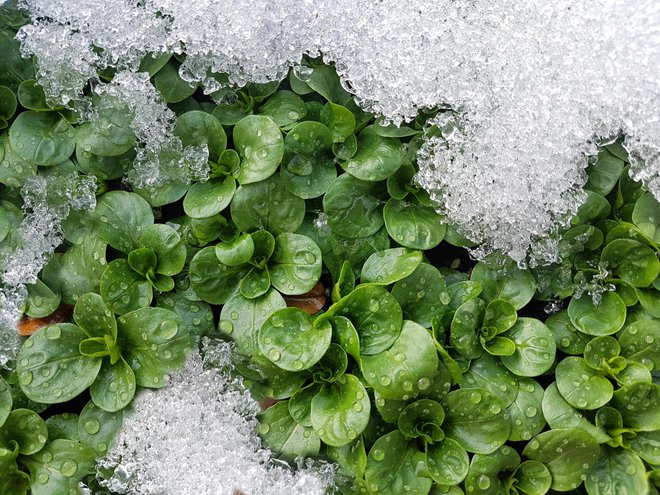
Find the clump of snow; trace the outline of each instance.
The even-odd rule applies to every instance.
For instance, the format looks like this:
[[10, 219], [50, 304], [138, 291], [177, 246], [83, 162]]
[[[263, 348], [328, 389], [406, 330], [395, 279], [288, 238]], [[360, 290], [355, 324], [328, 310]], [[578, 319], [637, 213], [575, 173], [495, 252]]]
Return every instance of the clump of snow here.
[[158, 391], [144, 390], [139, 393], [124, 420], [124, 425], [107, 455], [99, 464], [100, 471], [113, 470], [114, 476], [100, 483], [113, 492], [135, 495], [232, 495], [239, 492], [248, 495], [270, 494], [275, 495], [323, 495], [332, 483], [333, 466], [325, 463], [308, 464], [293, 472], [286, 464], [273, 459], [271, 453], [263, 447], [256, 432], [257, 422], [254, 418], [259, 408], [238, 379], [232, 375], [230, 362], [231, 344], [205, 339], [204, 359], [197, 353], [189, 357], [183, 370], [173, 374], [167, 387]]
[[27, 179], [21, 189], [24, 217], [18, 231], [19, 246], [10, 252], [6, 250], [0, 252], [0, 256], [3, 260], [3, 269], [0, 279], [2, 283], [0, 287], [0, 366], [5, 366], [15, 355], [19, 340], [16, 331], [16, 322], [21, 313], [27, 294], [25, 284], [35, 284], [39, 273], [62, 240], [61, 223], [68, 215], [71, 208], [78, 210], [93, 209], [96, 203], [96, 184], [93, 176], [80, 176], [75, 173], [67, 173], [59, 175], [34, 176]]
[[[152, 188], [164, 183], [177, 182], [190, 183], [197, 180], [206, 180], [208, 176], [208, 148], [204, 146], [183, 146], [180, 139], [174, 135], [175, 114], [167, 106], [161, 96], [150, 82], [148, 73], [123, 71], [115, 75], [111, 83], [99, 85], [94, 89], [97, 94], [111, 95], [108, 105], [114, 104], [115, 99], [126, 105], [133, 114], [131, 125], [138, 142], [136, 146], [137, 153], [132, 169], [129, 173], [129, 182], [139, 188]], [[94, 112], [89, 119], [94, 123]]]
[[179, 72], [185, 80], [204, 83], [209, 93], [222, 87], [218, 73], [227, 73], [230, 85], [277, 80], [306, 53], [334, 61], [344, 84], [362, 105], [395, 122], [413, 119], [420, 109], [448, 107], [454, 111], [440, 116], [436, 123], [453, 131], [427, 140], [419, 155], [419, 181], [438, 202], [438, 207], [466, 235], [483, 246], [477, 255], [500, 249], [524, 264], [533, 245], [532, 262], [556, 259], [556, 249], [546, 240], [585, 199], [579, 190], [585, 181], [584, 168], [599, 141], [623, 135], [632, 159], [631, 176], [642, 181], [660, 200], [660, 70], [660, 3], [648, 0], [531, 0], [526, 2], [453, 0], [339, 0], [325, 1], [261, 0], [195, 1], [163, 0], [100, 2], [93, 0], [26, 0], [34, 21], [19, 32], [25, 54], [34, 54], [39, 63], [39, 78], [51, 98], [66, 101], [79, 95], [88, 78], [109, 65], [134, 70], [145, 53], [187, 53]]

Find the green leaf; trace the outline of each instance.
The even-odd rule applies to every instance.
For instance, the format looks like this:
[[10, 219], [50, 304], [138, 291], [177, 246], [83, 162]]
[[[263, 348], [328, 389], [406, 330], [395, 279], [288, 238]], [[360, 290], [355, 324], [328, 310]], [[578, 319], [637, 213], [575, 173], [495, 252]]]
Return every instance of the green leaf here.
[[391, 294], [381, 287], [368, 285], [361, 285], [333, 306], [335, 313], [339, 316], [343, 316], [349, 319], [357, 331], [360, 341], [360, 355], [372, 355], [377, 354], [391, 347], [398, 337], [400, 333], [403, 321], [401, 308]]
[[556, 346], [554, 338], [550, 330], [539, 320], [532, 318], [519, 318], [513, 327], [502, 335], [514, 342], [516, 351], [512, 356], [501, 356], [502, 363], [511, 371], [519, 376], [525, 376], [529, 377], [541, 375], [553, 365], [555, 358]]
[[391, 293], [401, 306], [404, 318], [414, 321], [428, 329], [431, 325], [433, 318], [442, 316], [450, 300], [444, 279], [437, 268], [427, 263], [420, 263], [412, 274], [394, 284]]
[[356, 119], [352, 112], [345, 107], [329, 102], [324, 105], [320, 116], [321, 122], [331, 130], [334, 142], [344, 142], [347, 138], [353, 134], [356, 126]]
[[575, 428], [583, 430], [600, 443], [608, 442], [610, 438], [603, 429], [595, 426], [581, 413], [573, 408], [562, 396], [559, 391], [556, 383], [553, 382], [544, 392], [542, 404], [543, 415], [552, 429], [560, 429]]
[[479, 298], [475, 298], [469, 300], [460, 306], [456, 311], [451, 321], [450, 340], [451, 346], [460, 354], [467, 359], [473, 359], [478, 358], [483, 353], [478, 341], [478, 332], [482, 326], [486, 306], [483, 300]]
[[621, 355], [625, 357], [628, 361], [633, 361], [641, 364], [651, 371], [655, 371], [660, 369], [660, 324], [655, 320], [640, 320], [626, 326], [619, 336], [619, 343], [621, 347]]
[[71, 156], [75, 149], [75, 135], [73, 127], [63, 118], [56, 113], [50, 113], [27, 111], [19, 114], [12, 124], [9, 133], [9, 138], [12, 149], [23, 160], [42, 166], [52, 166], [63, 162]]
[[268, 447], [284, 459], [292, 460], [300, 456], [306, 457], [318, 454], [320, 447], [320, 440], [313, 428], [299, 425], [289, 414], [287, 402], [280, 402], [258, 414], [259, 425], [258, 432]]
[[96, 455], [93, 449], [75, 441], [63, 439], [56, 439], [35, 455], [22, 459], [22, 463], [28, 468], [32, 479], [31, 495], [46, 495], [71, 493], [77, 491], [80, 481], [88, 475], [95, 473]]
[[656, 244], [660, 244], [660, 205], [651, 193], [648, 192], [639, 197], [635, 203], [632, 215], [632, 220], [642, 233]]
[[151, 208], [147, 202], [136, 194], [123, 191], [110, 191], [99, 198], [93, 216], [94, 233], [115, 249], [127, 253], [140, 246], [139, 241], [140, 237], [146, 228], [154, 223], [154, 218]]
[[360, 360], [360, 347], [359, 336], [355, 328], [349, 319], [341, 316], [335, 316], [330, 319], [333, 329], [333, 341], [337, 342], [347, 354], [353, 357], [358, 363]]
[[348, 174], [342, 174], [330, 185], [323, 199], [323, 206], [328, 222], [334, 233], [344, 237], [353, 238], [364, 237], [374, 234], [383, 226], [382, 203], [383, 195], [382, 186], [378, 184], [359, 180]]
[[[505, 493], [504, 483], [507, 478], [503, 475], [508, 472], [514, 471], [520, 464], [520, 457], [515, 450], [507, 446], [500, 448], [488, 455], [473, 455], [467, 477], [465, 481], [465, 486], [468, 493], [473, 493], [477, 495], [500, 495]], [[500, 479], [501, 476], [504, 480]]]
[[139, 309], [117, 318], [119, 333], [124, 342], [122, 349], [123, 356], [134, 372], [137, 385], [146, 387], [159, 388], [165, 385], [165, 376], [181, 366], [190, 348], [191, 344], [188, 331], [180, 317], [175, 313], [166, 309], [149, 307]]
[[24, 313], [29, 316], [37, 318], [42, 318], [50, 315], [59, 307], [61, 300], [60, 294], [54, 292], [38, 278], [36, 283], [26, 285], [27, 292], [28, 296]]
[[654, 251], [641, 243], [634, 240], [626, 239], [617, 239], [606, 245], [601, 254], [601, 261], [606, 262], [609, 269], [610, 269], [623, 280], [635, 287], [647, 287], [657, 278], [660, 273], [660, 263]]
[[157, 296], [156, 300], [157, 306], [174, 311], [179, 315], [188, 329], [190, 334], [196, 341], [202, 337], [210, 335], [214, 332], [215, 328], [213, 312], [210, 305], [200, 300], [189, 300], [187, 293], [183, 291], [179, 291]]
[[178, 68], [174, 62], [171, 60], [166, 64], [155, 74], [153, 81], [154, 85], [163, 98], [168, 103], [175, 103], [183, 101], [195, 92], [196, 87], [185, 81], [180, 77]]
[[600, 451], [598, 443], [588, 434], [582, 430], [576, 429], [559, 429], [545, 432], [538, 435], [527, 444], [523, 451], [523, 455], [530, 459], [543, 463], [549, 470], [552, 476], [552, 489], [558, 491], [569, 491], [575, 489], [582, 483], [582, 479], [598, 458]]
[[301, 155], [293, 155], [293, 157], [285, 161], [280, 169], [280, 177], [284, 185], [292, 194], [303, 199], [309, 199], [316, 198], [325, 194], [329, 186], [337, 178], [337, 171], [333, 160], [328, 159], [324, 157], [316, 158], [312, 158]]
[[[21, 46], [19, 42], [15, 37], [15, 31], [7, 29], [0, 31], [0, 53], [4, 54], [0, 61], [0, 84], [7, 86], [14, 91], [16, 91], [21, 82], [27, 79], [33, 79], [35, 75], [34, 61], [30, 58], [23, 58], [21, 54]], [[11, 13], [17, 12], [14, 8]]]
[[502, 299], [509, 302], [518, 310], [525, 306], [533, 298], [537, 285], [535, 279], [530, 271], [520, 269], [510, 260], [495, 260], [495, 263], [487, 264], [483, 262], [477, 263], [473, 269], [471, 276], [471, 280], [479, 283], [482, 288], [482, 295], [486, 300], [486, 302], [490, 302], [496, 299]]
[[461, 388], [468, 389], [475, 388], [488, 390], [493, 395], [497, 396], [503, 403], [506, 408], [514, 402], [519, 392], [519, 379], [505, 367], [499, 359], [484, 353], [479, 359], [471, 361], [469, 369], [465, 372], [460, 383]]
[[621, 349], [619, 343], [615, 338], [609, 336], [595, 337], [585, 346], [584, 355], [585, 362], [594, 369], [601, 370], [606, 370], [608, 367], [608, 362], [619, 355]]
[[47, 441], [48, 435], [48, 431], [45, 421], [36, 413], [28, 409], [19, 408], [12, 411], [8, 416], [4, 424], [0, 429], [0, 445], [11, 445], [11, 442], [15, 442], [18, 447], [19, 453], [23, 455], [30, 455], [35, 453], [42, 449]]
[[184, 147], [191, 146], [208, 146], [209, 158], [213, 161], [217, 161], [226, 148], [227, 138], [221, 123], [211, 114], [201, 111], [189, 111], [177, 117], [174, 133], [181, 141]]
[[149, 306], [153, 297], [153, 292], [150, 284], [145, 277], [139, 274], [129, 265], [129, 261], [122, 259], [116, 259], [108, 265], [101, 278], [100, 287], [100, 293], [103, 299], [111, 310], [117, 314], [124, 314], [137, 309]]
[[16, 96], [12, 90], [5, 86], [0, 86], [0, 129], [7, 127], [9, 121], [15, 113], [17, 108], [17, 101]]
[[428, 250], [434, 248], [444, 239], [447, 227], [441, 220], [441, 216], [432, 208], [423, 205], [416, 201], [411, 202], [394, 199], [390, 199], [384, 207], [383, 214], [386, 228], [390, 236], [400, 245], [414, 249]]
[[552, 483], [552, 476], [549, 469], [541, 462], [531, 460], [527, 460], [520, 464], [514, 473], [513, 477], [517, 480], [515, 484], [518, 489], [525, 494], [536, 495], [545, 495], [549, 490]]
[[112, 412], [108, 412], [100, 408], [90, 401], [86, 405], [81, 412], [77, 422], [80, 442], [94, 449], [100, 455], [105, 455], [114, 439], [115, 435], [121, 427], [123, 422], [123, 411]]
[[22, 82], [18, 88], [17, 95], [20, 105], [29, 110], [40, 111], [50, 111], [51, 109], [46, 100], [46, 96], [42, 87], [33, 78]]
[[[428, 494], [433, 480], [416, 475], [418, 463], [425, 461], [424, 454], [420, 453], [399, 431], [395, 430], [379, 438], [373, 445], [368, 455], [365, 476], [368, 488], [373, 493], [390, 493], [394, 494], [407, 493]], [[408, 486], [408, 490], [403, 489]]]
[[146, 277], [147, 273], [151, 271], [153, 273], [157, 264], [157, 259], [156, 255], [152, 249], [144, 247], [142, 247], [131, 251], [128, 256], [128, 262], [131, 268], [140, 275]]
[[457, 441], [466, 451], [481, 454], [490, 454], [505, 444], [510, 432], [510, 425], [506, 411], [501, 401], [485, 389], [460, 389], [451, 392], [444, 397], [442, 404], [446, 414], [443, 429], [447, 437]]
[[342, 86], [339, 78], [334, 67], [322, 65], [314, 68], [308, 78], [303, 81], [314, 91], [318, 93], [330, 102], [342, 105], [346, 105], [351, 96]]
[[0, 376], [0, 427], [4, 424], [11, 411], [12, 407], [13, 400], [12, 395], [12, 388], [10, 387], [2, 376]]
[[258, 113], [270, 117], [279, 127], [284, 128], [304, 118], [307, 112], [304, 102], [298, 95], [293, 92], [285, 90], [280, 90], [275, 93], [264, 102], [258, 109]]
[[614, 189], [625, 166], [624, 160], [614, 155], [605, 149], [601, 149], [598, 156], [598, 160], [587, 168], [588, 180], [585, 188], [601, 195], [606, 196]]
[[311, 422], [318, 435], [323, 442], [334, 447], [339, 447], [350, 444], [364, 431], [369, 421], [371, 405], [370, 399], [364, 387], [358, 379], [352, 375], [348, 374], [339, 378], [331, 384], [325, 384], [311, 402]]
[[115, 412], [120, 410], [127, 406], [132, 400], [136, 390], [136, 379], [132, 369], [121, 356], [119, 360], [112, 364], [109, 360], [104, 360], [103, 364], [95, 381], [90, 388], [91, 397], [95, 405], [108, 412]]
[[402, 144], [398, 138], [383, 137], [377, 134], [371, 126], [363, 129], [358, 136], [358, 149], [351, 159], [341, 165], [344, 170], [356, 178], [365, 181], [381, 181], [386, 179], [397, 171], [402, 163], [404, 154]]
[[320, 392], [320, 385], [316, 384], [312, 384], [312, 385], [298, 390], [292, 395], [288, 402], [289, 413], [297, 423], [303, 426], [310, 427], [312, 426], [311, 413], [311, 406], [313, 398]]
[[552, 333], [555, 339], [557, 349], [567, 354], [575, 355], [579, 355], [583, 353], [587, 342], [592, 338], [578, 331], [572, 323], [566, 310], [562, 310], [548, 317], [545, 323]]
[[643, 494], [648, 493], [649, 487], [646, 477], [646, 469], [640, 458], [630, 451], [603, 446], [601, 455], [598, 460], [591, 468], [585, 482], [585, 487], [589, 495], [606, 495], [618, 493]]
[[88, 337], [83, 330], [73, 324], [61, 323], [40, 329], [27, 339], [18, 352], [16, 369], [21, 389], [29, 399], [46, 404], [65, 402], [78, 395], [94, 382], [101, 366], [101, 359], [82, 356], [79, 352], [80, 342]]
[[249, 299], [258, 297], [266, 293], [269, 289], [271, 285], [271, 281], [269, 272], [267, 268], [252, 267], [242, 280], [239, 289], [242, 295]]
[[197, 295], [203, 300], [211, 304], [223, 304], [229, 300], [238, 290], [240, 282], [249, 269], [243, 265], [231, 267], [219, 262], [215, 247], [207, 247], [200, 250], [193, 258], [190, 263], [189, 272], [191, 286]]
[[215, 247], [216, 255], [220, 262], [228, 266], [233, 267], [240, 266], [248, 262], [252, 258], [255, 248], [254, 242], [252, 236], [249, 234], [240, 234], [234, 240], [219, 243]]
[[236, 183], [233, 177], [227, 176], [223, 178], [211, 179], [206, 182], [197, 182], [192, 185], [185, 196], [183, 203], [183, 207], [186, 214], [193, 218], [207, 218], [219, 213], [229, 205], [234, 196], [236, 189]]
[[623, 326], [626, 316], [626, 306], [622, 299], [616, 294], [612, 292], [606, 292], [602, 294], [600, 302], [596, 305], [589, 295], [583, 295], [580, 299], [572, 298], [568, 307], [568, 315], [571, 321], [576, 328], [585, 334], [597, 336], [614, 334]]
[[283, 185], [278, 174], [260, 182], [243, 185], [237, 189], [230, 206], [231, 216], [238, 229], [244, 232], [249, 232], [259, 229], [264, 229], [275, 235], [286, 232], [295, 232], [303, 222], [305, 211], [305, 204], [304, 200], [290, 193]]
[[528, 378], [520, 378], [518, 383], [519, 387], [518, 394], [512, 404], [507, 407], [507, 412], [510, 419], [511, 429], [508, 440], [511, 441], [526, 441], [531, 439], [535, 435], [541, 432], [546, 423], [542, 409], [542, 402], [544, 395], [544, 390], [535, 380]]
[[66, 413], [66, 412], [51, 416], [45, 421], [48, 429], [48, 440], [51, 442], [57, 439], [65, 439], [78, 442], [79, 441], [77, 424], [78, 426], [78, 415], [73, 413]]
[[186, 258], [186, 247], [180, 235], [170, 226], [163, 224], [155, 224], [147, 227], [143, 232], [139, 240], [140, 245], [151, 249], [157, 256], [156, 272], [160, 274], [171, 276], [175, 275], [181, 272], [185, 264]]
[[357, 140], [356, 136], [352, 134], [346, 138], [343, 142], [335, 142], [332, 147], [333, 153], [335, 157], [341, 160], [348, 160], [354, 156], [357, 151]]
[[419, 325], [411, 321], [404, 321], [400, 334], [394, 343], [387, 349], [377, 354], [365, 355], [363, 350], [360, 364], [363, 375], [369, 385], [386, 399], [399, 400], [406, 400], [429, 389], [439, 364], [438, 356], [430, 333]]
[[558, 390], [567, 402], [574, 407], [581, 409], [596, 409], [608, 403], [612, 397], [613, 391], [613, 387], [610, 381], [599, 372], [590, 367], [584, 359], [576, 357], [568, 357], [558, 364], [555, 371]]
[[115, 341], [117, 337], [117, 326], [115, 318], [99, 294], [87, 293], [79, 297], [74, 308], [74, 319], [78, 326], [87, 333], [90, 337], [104, 337], [106, 334], [112, 336]]
[[422, 438], [427, 444], [438, 442], [444, 439], [444, 433], [440, 427], [443, 421], [445, 416], [443, 408], [438, 402], [428, 399], [419, 399], [412, 403], [405, 406], [400, 414], [398, 418], [397, 424], [401, 433], [408, 438]]
[[285, 149], [288, 154], [294, 153], [312, 159], [317, 159], [331, 151], [333, 140], [331, 131], [326, 126], [319, 122], [307, 121], [298, 124], [289, 131], [284, 141]]
[[367, 260], [363, 266], [360, 279], [362, 283], [375, 283], [381, 285], [389, 285], [407, 277], [412, 274], [422, 261], [422, 253], [405, 248], [394, 248], [378, 252], [371, 255]]
[[426, 467], [433, 480], [437, 483], [446, 486], [455, 486], [464, 480], [467, 475], [469, 468], [469, 461], [468, 454], [458, 441], [446, 438], [440, 442], [426, 446]]
[[361, 437], [353, 442], [342, 447], [337, 447], [327, 446], [326, 451], [327, 455], [331, 461], [339, 465], [341, 472], [345, 473], [353, 478], [363, 479], [366, 467], [367, 459], [364, 442]]
[[660, 464], [660, 431], [656, 431], [649, 432], [638, 432], [634, 437], [629, 440], [630, 448], [649, 464], [654, 465]]
[[588, 190], [586, 192], [587, 196], [586, 201], [579, 207], [577, 212], [571, 220], [571, 225], [577, 225], [595, 222], [595, 221], [606, 218], [609, 216], [611, 209], [610, 202], [602, 195]]
[[249, 115], [240, 120], [235, 126], [233, 132], [233, 143], [241, 158], [241, 165], [236, 177], [241, 185], [262, 181], [274, 174], [283, 157], [284, 151], [284, 143], [281, 132], [275, 122], [267, 116]]
[[322, 265], [322, 256], [319, 248], [310, 238], [299, 234], [286, 233], [278, 235], [275, 241], [275, 248], [269, 262], [272, 285], [284, 294], [291, 295], [303, 294], [310, 291], [316, 284], [320, 278]]
[[316, 325], [308, 314], [297, 308], [286, 308], [277, 311], [264, 322], [258, 334], [258, 342], [261, 353], [279, 367], [289, 371], [299, 371], [310, 368], [321, 359], [330, 345], [332, 334], [332, 327], [327, 320]]
[[3, 475], [0, 479], [0, 494], [5, 495], [28, 495], [30, 486], [30, 478], [28, 474], [20, 470], [16, 462], [18, 455], [18, 446], [14, 444], [10, 449], [4, 447], [0, 447], [0, 471]]
[[634, 429], [636, 431], [652, 431], [660, 429], [660, 386], [654, 383], [636, 383], [634, 384], [625, 386], [615, 392], [610, 405], [618, 410], [622, 413], [625, 427]]

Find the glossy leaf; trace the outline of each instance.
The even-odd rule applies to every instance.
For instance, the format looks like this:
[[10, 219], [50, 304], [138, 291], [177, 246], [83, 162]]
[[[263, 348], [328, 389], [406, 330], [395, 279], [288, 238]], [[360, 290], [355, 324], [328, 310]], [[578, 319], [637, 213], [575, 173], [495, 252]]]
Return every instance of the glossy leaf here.
[[599, 457], [600, 449], [597, 442], [588, 434], [582, 430], [576, 429], [558, 429], [541, 433], [529, 442], [523, 450], [523, 455], [528, 458], [543, 463], [549, 470], [552, 476], [552, 489], [558, 491], [569, 491], [574, 489], [582, 483], [582, 479]]
[[21, 388], [27, 397], [35, 401], [49, 404], [63, 402], [71, 399], [79, 394], [88, 387], [95, 380], [101, 366], [101, 359], [82, 356], [79, 352], [79, 343], [88, 336], [78, 327], [71, 324], [63, 323], [46, 327], [34, 333], [23, 345], [17, 355], [17, 372]]
[[263, 324], [258, 335], [258, 342], [261, 353], [282, 369], [290, 371], [299, 371], [310, 368], [321, 359], [330, 345], [332, 334], [332, 327], [327, 320], [316, 325], [308, 314], [297, 308], [286, 308], [278, 311], [271, 315]]
[[387, 349], [377, 354], [366, 355], [362, 352], [361, 361], [361, 367], [364, 377], [369, 385], [386, 399], [399, 400], [407, 400], [429, 389], [438, 367], [438, 357], [430, 333], [422, 327], [411, 321], [404, 321], [400, 334], [394, 343]]
[[304, 200], [290, 193], [283, 185], [280, 177], [276, 175], [260, 182], [245, 184], [238, 188], [231, 203], [230, 209], [232, 219], [238, 228], [244, 232], [250, 232], [259, 229], [264, 229], [275, 235], [286, 232], [295, 232], [300, 226], [304, 218], [305, 210], [305, 204]]
[[568, 315], [572, 323], [583, 333], [596, 336], [605, 335], [610, 335], [616, 332], [623, 326], [626, 315], [626, 306], [622, 299], [616, 294], [612, 292], [604, 292], [598, 305], [594, 304], [592, 299], [587, 293], [580, 298], [572, 298], [568, 307]]
[[277, 125], [273, 120], [266, 116], [249, 115], [240, 120], [235, 126], [233, 132], [233, 139], [234, 145], [241, 158], [241, 165], [236, 177], [240, 184], [244, 185], [264, 180], [274, 174], [283, 157], [284, 151], [284, 142], [280, 131]]
[[364, 431], [369, 421], [371, 401], [364, 387], [358, 379], [352, 375], [348, 374], [337, 379], [334, 383], [323, 385], [320, 391], [311, 401], [311, 423], [322, 441], [327, 444], [336, 447], [347, 445], [353, 441]]

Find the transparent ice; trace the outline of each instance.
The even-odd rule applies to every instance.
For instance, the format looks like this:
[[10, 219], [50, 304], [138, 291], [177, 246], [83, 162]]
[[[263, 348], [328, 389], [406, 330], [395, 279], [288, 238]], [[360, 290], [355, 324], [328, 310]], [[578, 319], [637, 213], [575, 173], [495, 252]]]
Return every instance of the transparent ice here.
[[16, 331], [16, 322], [21, 313], [27, 294], [25, 285], [35, 284], [39, 273], [62, 240], [61, 223], [68, 215], [71, 209], [82, 210], [94, 208], [96, 203], [95, 193], [96, 184], [93, 176], [79, 176], [75, 173], [66, 173], [43, 176], [34, 176], [26, 180], [22, 187], [23, 206], [24, 218], [19, 227], [18, 236], [20, 243], [17, 249], [10, 251], [0, 251], [3, 269], [0, 276], [0, 366], [5, 366], [14, 357], [19, 341]]
[[479, 255], [499, 248], [523, 264], [531, 253], [531, 261], [549, 262], [557, 257], [552, 243], [539, 243], [558, 228], [585, 198], [580, 189], [585, 180], [584, 169], [598, 142], [624, 134], [633, 162], [631, 173], [660, 198], [660, 70], [660, 3], [652, 0], [542, 0], [481, 2], [438, 0], [327, 0], [323, 1], [261, 0], [196, 1], [164, 0], [101, 2], [93, 0], [26, 0], [35, 21], [20, 32], [25, 54], [34, 54], [39, 62], [39, 78], [51, 98], [66, 101], [79, 95], [87, 80], [99, 70], [112, 65], [132, 71], [145, 53], [186, 52], [180, 72], [184, 79], [205, 84], [207, 93], [222, 87], [215, 74], [228, 73], [230, 85], [277, 80], [306, 53], [334, 61], [344, 83], [362, 105], [396, 122], [413, 119], [420, 109], [449, 106], [453, 112], [440, 114], [437, 124], [451, 132], [427, 140], [419, 155], [419, 182], [432, 193], [440, 209], [465, 234], [482, 245]]
[[106, 457], [100, 461], [99, 467], [114, 470], [114, 476], [101, 484], [114, 492], [135, 495], [233, 495], [238, 492], [247, 495], [322, 495], [332, 482], [334, 466], [323, 463], [304, 463], [294, 472], [285, 464], [273, 459], [270, 451], [264, 448], [256, 432], [257, 422], [254, 418], [260, 407], [246, 391], [241, 382], [232, 375], [230, 362], [231, 344], [206, 340], [205, 356], [195, 353], [189, 357], [183, 370], [172, 375], [166, 388], [159, 390], [144, 390], [138, 394], [125, 418], [123, 427]]

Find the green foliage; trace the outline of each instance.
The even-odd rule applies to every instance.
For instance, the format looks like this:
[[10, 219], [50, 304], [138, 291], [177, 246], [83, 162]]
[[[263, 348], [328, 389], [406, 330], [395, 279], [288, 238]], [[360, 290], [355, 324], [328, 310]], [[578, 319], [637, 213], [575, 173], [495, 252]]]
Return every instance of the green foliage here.
[[[474, 264], [463, 247], [473, 246], [440, 213], [416, 181], [415, 153], [425, 136], [437, 131], [424, 125], [425, 114], [409, 125], [386, 125], [357, 106], [331, 67], [305, 59], [309, 75], [303, 81], [292, 72], [284, 82], [235, 88], [219, 106], [179, 77], [177, 57], [146, 58], [141, 67], [176, 114], [175, 133], [183, 145], [208, 147], [209, 180], [167, 188], [154, 196], [144, 189], [125, 190], [120, 179], [131, 172], [137, 151], [132, 109], [106, 92], [92, 96], [93, 122], [77, 122], [73, 111], [51, 106], [35, 78], [31, 60], [21, 58], [10, 27], [0, 29], [0, 111], [0, 197], [0, 251], [15, 249], [22, 216], [18, 191], [27, 177], [69, 170], [81, 177], [94, 175], [99, 185], [95, 211], [71, 213], [62, 226], [64, 242], [28, 289], [24, 315], [47, 319], [73, 305], [73, 317], [46, 323], [22, 343], [13, 371], [0, 377], [0, 495], [68, 493], [93, 474], [96, 459], [106, 453], [139, 387], [160, 388], [204, 336], [233, 340], [235, 368], [256, 398], [277, 401], [258, 415], [260, 435], [277, 456], [289, 461], [308, 455], [336, 461], [341, 494], [540, 495], [563, 492], [588, 495], [653, 494], [659, 479], [660, 385], [659, 203], [628, 176], [629, 161], [619, 147], [609, 144], [588, 167], [587, 200], [556, 240], [561, 259], [547, 266], [523, 267], [496, 252]], [[50, 403], [76, 408], [79, 414], [53, 414]]]

